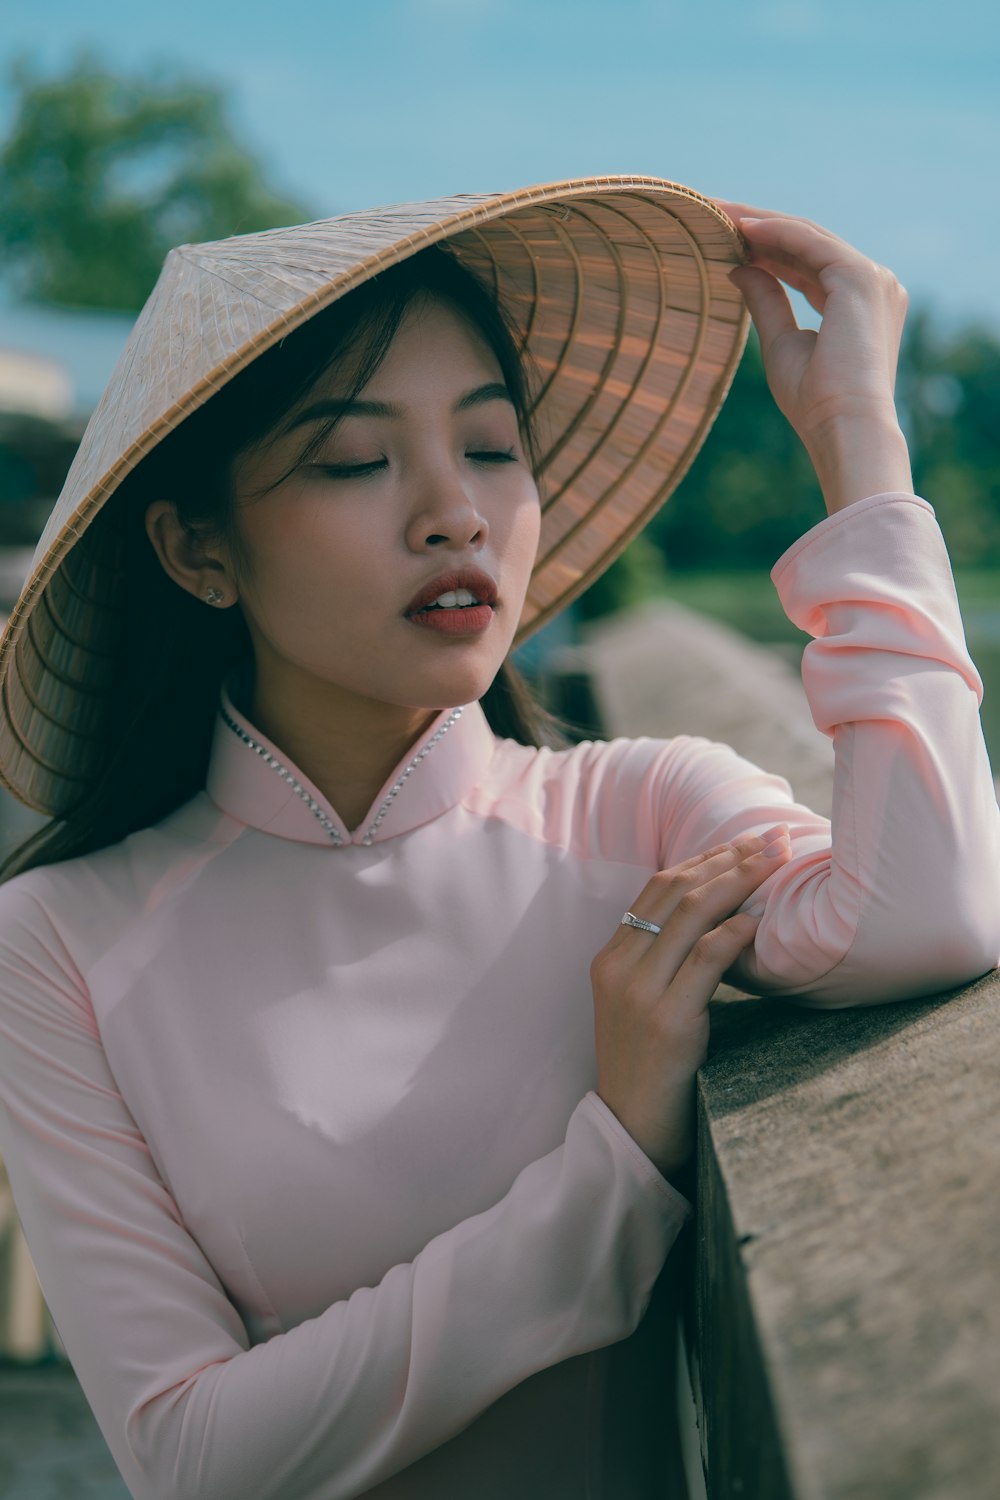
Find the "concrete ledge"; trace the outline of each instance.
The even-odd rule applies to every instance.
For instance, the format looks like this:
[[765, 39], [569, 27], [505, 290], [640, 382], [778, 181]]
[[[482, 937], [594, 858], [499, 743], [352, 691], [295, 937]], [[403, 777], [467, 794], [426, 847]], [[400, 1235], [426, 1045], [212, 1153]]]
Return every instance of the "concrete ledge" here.
[[712, 1051], [699, 1079], [700, 1113], [698, 1271], [692, 1335], [709, 1494], [755, 1500], [995, 1500], [1000, 1484], [1000, 974], [995, 971], [965, 990], [935, 999], [823, 1014], [725, 990], [714, 1003]]

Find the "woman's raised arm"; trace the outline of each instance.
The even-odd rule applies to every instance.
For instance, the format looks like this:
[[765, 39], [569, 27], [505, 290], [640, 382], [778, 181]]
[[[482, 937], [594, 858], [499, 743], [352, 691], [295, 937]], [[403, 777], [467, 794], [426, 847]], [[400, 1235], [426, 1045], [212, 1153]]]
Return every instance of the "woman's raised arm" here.
[[[771, 575], [788, 618], [813, 637], [803, 653], [802, 676], [815, 723], [835, 744], [833, 826], [775, 795], [774, 780], [719, 745], [693, 754], [669, 823], [682, 836], [668, 840], [661, 857], [669, 864], [782, 819], [789, 823], [793, 856], [747, 905], [763, 912], [752, 949], [742, 954], [730, 977], [752, 990], [783, 993], [809, 1006], [848, 1006], [930, 994], [972, 979], [1000, 961], [1000, 816], [979, 716], [983, 685], [968, 652], [947, 550], [930, 504], [913, 493], [906, 445], [896, 417], [892, 394], [907, 297], [891, 273], [808, 221], [722, 202], [751, 242], [751, 263], [732, 272], [755, 318], [771, 392], [811, 454], [830, 513], [780, 557]], [[802, 292], [823, 317], [819, 331], [799, 329], [779, 278]]]

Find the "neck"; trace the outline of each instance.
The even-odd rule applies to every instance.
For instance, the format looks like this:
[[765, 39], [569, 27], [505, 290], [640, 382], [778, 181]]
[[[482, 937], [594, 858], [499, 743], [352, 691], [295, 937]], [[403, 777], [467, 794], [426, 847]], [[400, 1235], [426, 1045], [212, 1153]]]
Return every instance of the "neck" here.
[[407, 750], [423, 735], [440, 710], [388, 704], [352, 694], [287, 666], [277, 675], [257, 670], [247, 716], [271, 740], [280, 747], [316, 786], [351, 831], [359, 826], [392, 771], [404, 757]]

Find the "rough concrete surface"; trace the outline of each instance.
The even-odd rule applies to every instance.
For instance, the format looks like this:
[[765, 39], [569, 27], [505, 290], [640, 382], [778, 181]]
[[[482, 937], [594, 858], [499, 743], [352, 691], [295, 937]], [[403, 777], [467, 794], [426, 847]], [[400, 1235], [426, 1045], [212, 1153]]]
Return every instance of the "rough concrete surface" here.
[[745, 1273], [751, 1308], [797, 1500], [995, 1500], [1000, 1491], [1000, 978], [995, 971], [961, 993], [935, 999], [822, 1013], [726, 992], [714, 1002], [712, 1050], [700, 1077], [701, 1095]]

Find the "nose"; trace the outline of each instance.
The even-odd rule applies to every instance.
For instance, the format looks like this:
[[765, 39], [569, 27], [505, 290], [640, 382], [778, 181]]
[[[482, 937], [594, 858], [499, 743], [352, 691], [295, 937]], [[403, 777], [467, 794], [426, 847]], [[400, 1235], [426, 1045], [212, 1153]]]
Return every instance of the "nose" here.
[[462, 550], [470, 547], [477, 551], [485, 545], [489, 532], [488, 522], [477, 507], [473, 491], [467, 480], [457, 469], [453, 460], [443, 458], [438, 461], [424, 466], [418, 481], [418, 492], [407, 523], [406, 540], [410, 549], [416, 552], [425, 552], [437, 549]]

